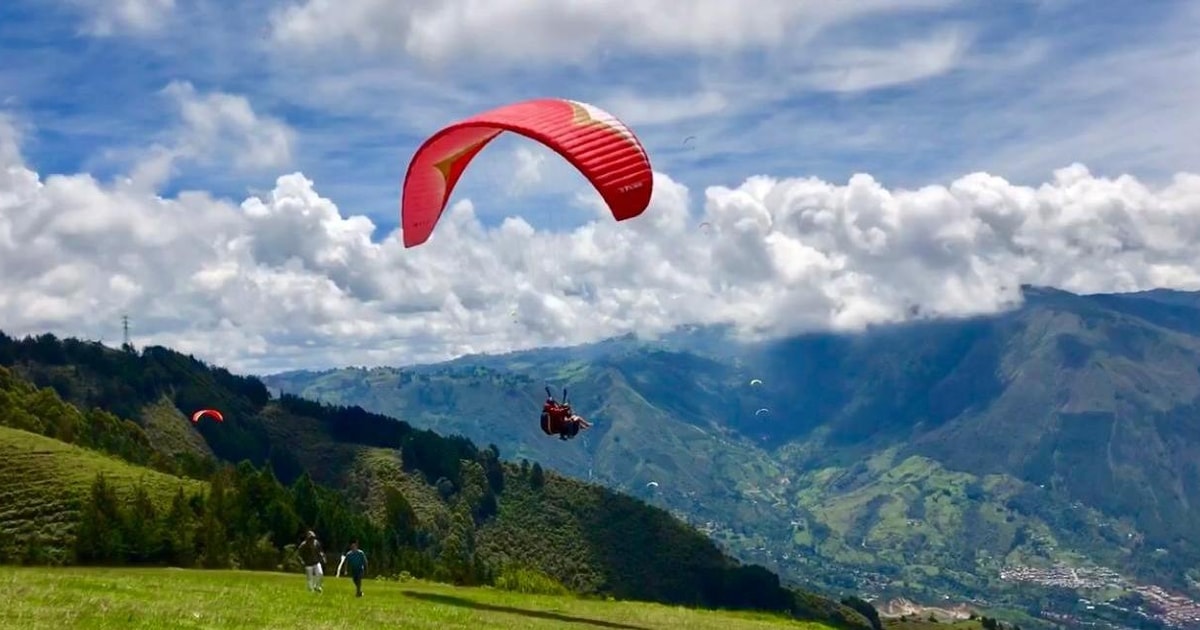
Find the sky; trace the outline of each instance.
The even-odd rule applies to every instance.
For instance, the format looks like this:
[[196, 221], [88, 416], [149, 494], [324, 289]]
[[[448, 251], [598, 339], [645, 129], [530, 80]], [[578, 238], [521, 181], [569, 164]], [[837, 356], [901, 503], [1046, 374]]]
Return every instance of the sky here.
[[[6, 0], [0, 10], [0, 329], [11, 335], [52, 333], [120, 344], [122, 314], [130, 314], [133, 343], [166, 345], [241, 372], [431, 362], [464, 354], [583, 343], [632, 332], [652, 336], [683, 324], [731, 324], [748, 336], [775, 336], [815, 330], [852, 331], [913, 316], [981, 315], [1013, 306], [1024, 283], [1089, 293], [1157, 288], [1200, 289], [1200, 13], [1200, 4], [1179, 0], [962, 0], [756, 1], [752, 10], [726, 0], [410, 0]], [[422, 141], [447, 123], [506, 103], [548, 96], [586, 101], [617, 115], [641, 138], [655, 171], [654, 196], [642, 217], [615, 223], [588, 182], [560, 157], [531, 140], [508, 134], [489, 145], [469, 167], [428, 243], [405, 250], [397, 227], [405, 166]]]

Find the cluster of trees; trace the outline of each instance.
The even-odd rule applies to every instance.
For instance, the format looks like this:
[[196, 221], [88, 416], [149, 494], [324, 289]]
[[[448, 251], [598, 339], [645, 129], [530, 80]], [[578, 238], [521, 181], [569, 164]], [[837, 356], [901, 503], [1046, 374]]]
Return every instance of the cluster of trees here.
[[305, 474], [289, 487], [280, 483], [269, 467], [260, 469], [245, 461], [236, 467], [222, 467], [212, 476], [208, 492], [187, 493], [181, 487], [167, 506], [156, 504], [150, 492], [140, 483], [127, 494], [98, 474], [82, 507], [76, 531], [75, 561], [81, 564], [116, 565], [137, 564], [211, 568], [238, 568], [258, 570], [299, 570], [295, 548], [309, 528], [316, 531], [333, 559], [355, 538], [370, 554], [372, 572], [379, 576], [393, 576], [404, 570], [414, 576], [462, 584], [480, 584], [494, 580], [487, 566], [472, 554], [470, 528], [455, 525], [442, 532], [425, 531], [401, 492], [388, 492], [383, 518], [378, 522], [348, 503], [340, 494], [316, 484]]

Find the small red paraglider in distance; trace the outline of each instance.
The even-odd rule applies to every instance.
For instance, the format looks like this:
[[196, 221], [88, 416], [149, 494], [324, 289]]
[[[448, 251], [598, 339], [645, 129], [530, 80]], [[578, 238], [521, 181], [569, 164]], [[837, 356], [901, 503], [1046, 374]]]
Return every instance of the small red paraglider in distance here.
[[211, 409], [202, 409], [192, 414], [191, 421], [193, 424], [197, 424], [203, 417], [208, 416], [217, 422], [223, 422], [223, 416], [219, 411]]

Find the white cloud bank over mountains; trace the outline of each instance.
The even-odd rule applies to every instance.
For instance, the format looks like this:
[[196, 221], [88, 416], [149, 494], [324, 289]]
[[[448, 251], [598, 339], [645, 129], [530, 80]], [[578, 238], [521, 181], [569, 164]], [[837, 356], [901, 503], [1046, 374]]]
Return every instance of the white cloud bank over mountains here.
[[[711, 187], [704, 191], [701, 215], [689, 214], [689, 190], [659, 172], [651, 208], [640, 218], [618, 224], [606, 216], [569, 233], [539, 233], [518, 217], [488, 231], [476, 220], [471, 200], [456, 200], [426, 245], [405, 251], [395, 234], [373, 244], [373, 223], [363, 216], [346, 216], [301, 173], [280, 176], [269, 194], [237, 204], [195, 191], [165, 199], [125, 180], [105, 184], [86, 174], [41, 176], [25, 163], [15, 123], [0, 117], [0, 329], [12, 335], [47, 332], [118, 342], [120, 314], [132, 315], [135, 344], [161, 343], [238, 370], [256, 372], [353, 364], [400, 364], [436, 360], [467, 352], [498, 351], [556, 343], [581, 343], [631, 331], [650, 334], [684, 323], [733, 323], [744, 330], [772, 334], [818, 329], [852, 330], [871, 323], [901, 320], [914, 310], [952, 315], [994, 312], [1013, 302], [1023, 282], [1082, 292], [1128, 291], [1161, 287], [1200, 289], [1200, 175], [1182, 174], [1156, 190], [1131, 177], [1099, 179], [1078, 164], [1061, 169], [1039, 188], [1015, 186], [982, 172], [963, 176], [948, 186], [889, 191], [865, 174], [840, 184], [810, 179], [751, 178], [736, 188]], [[513, 172], [532, 182], [535, 165], [516, 160]]]

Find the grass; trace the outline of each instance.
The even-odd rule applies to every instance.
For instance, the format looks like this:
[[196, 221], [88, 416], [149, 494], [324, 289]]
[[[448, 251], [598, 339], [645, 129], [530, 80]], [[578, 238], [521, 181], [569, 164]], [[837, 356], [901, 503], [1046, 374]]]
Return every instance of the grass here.
[[355, 598], [351, 581], [326, 577], [322, 595], [307, 592], [303, 575], [236, 571], [202, 571], [171, 569], [45, 568], [0, 567], [0, 586], [8, 596], [8, 603], [0, 609], [0, 627], [109, 629], [146, 628], [277, 628], [314, 630], [338, 628], [483, 629], [514, 629], [560, 628], [638, 630], [687, 628], [691, 630], [743, 630], [782, 628], [815, 630], [827, 628], [821, 624], [792, 621], [766, 614], [695, 610], [655, 604], [519, 594], [491, 589], [460, 588], [417, 581], [364, 581], [364, 598]]
[[43, 547], [64, 548], [77, 519], [79, 500], [85, 498], [97, 473], [104, 473], [121, 494], [130, 493], [140, 480], [157, 504], [166, 507], [181, 485], [188, 491], [204, 487], [202, 482], [183, 479], [130, 464], [114, 457], [18, 429], [0, 427], [0, 482], [0, 535], [21, 542], [29, 542], [35, 539]]

